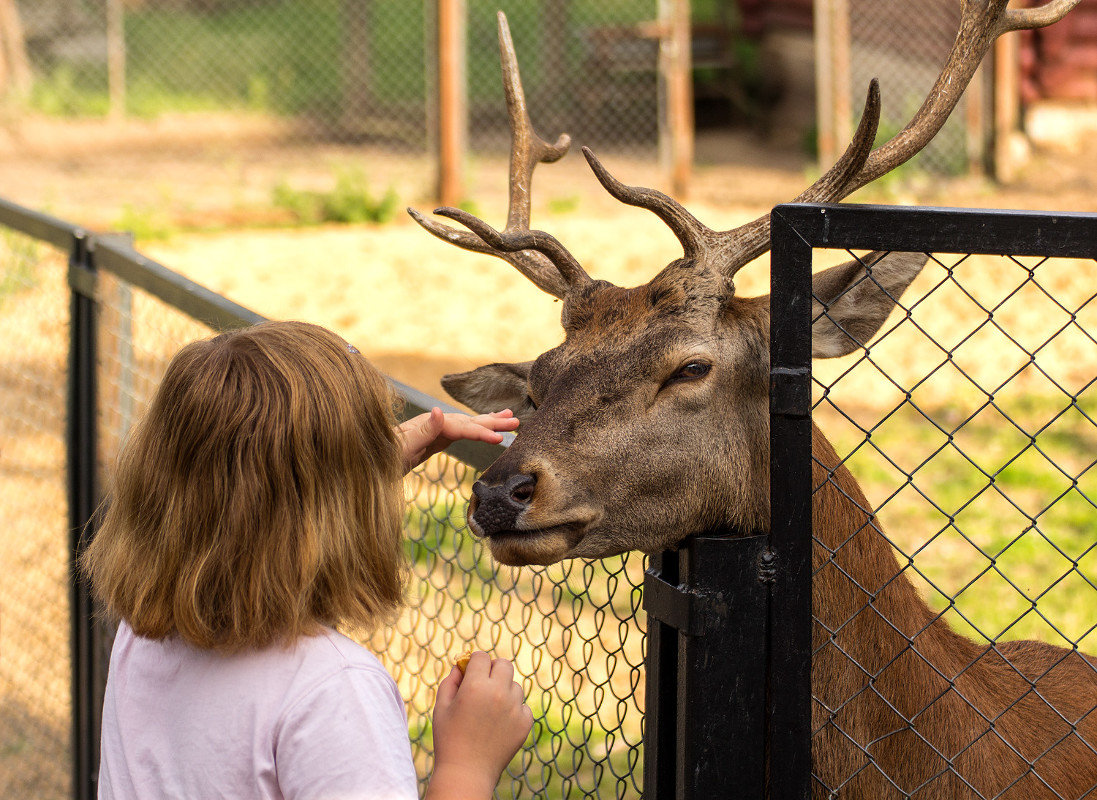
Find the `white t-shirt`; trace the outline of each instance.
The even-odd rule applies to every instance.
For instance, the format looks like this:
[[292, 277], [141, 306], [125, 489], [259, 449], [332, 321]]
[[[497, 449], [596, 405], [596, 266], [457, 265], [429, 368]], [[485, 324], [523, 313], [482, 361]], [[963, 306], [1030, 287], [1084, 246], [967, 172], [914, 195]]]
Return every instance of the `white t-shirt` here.
[[419, 797], [407, 729], [406, 712], [395, 682], [375, 656], [334, 630], [300, 640], [291, 648], [273, 648], [229, 655], [194, 648], [176, 638], [158, 641], [138, 637], [123, 623], [114, 641], [104, 701], [98, 796], [104, 800], [148, 798], [231, 798], [235, 800], [290, 798], [413, 800]]

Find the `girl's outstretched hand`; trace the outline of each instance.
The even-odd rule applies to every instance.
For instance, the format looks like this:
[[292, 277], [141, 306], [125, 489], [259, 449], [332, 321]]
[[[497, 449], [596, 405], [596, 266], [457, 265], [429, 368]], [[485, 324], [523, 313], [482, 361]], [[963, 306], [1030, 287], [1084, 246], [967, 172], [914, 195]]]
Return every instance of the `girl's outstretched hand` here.
[[433, 776], [426, 795], [427, 800], [489, 800], [502, 772], [528, 736], [533, 724], [532, 712], [525, 702], [522, 687], [513, 680], [513, 664], [505, 659], [492, 659], [486, 652], [475, 652], [471, 657], [463, 675], [456, 666], [439, 686], [433, 717], [435, 764]]
[[459, 413], [443, 413], [440, 408], [435, 407], [428, 413], [419, 415], [400, 424], [398, 430], [403, 446], [405, 472], [409, 471], [431, 456], [443, 450], [454, 442], [463, 439], [498, 443], [503, 440], [502, 432], [514, 431], [520, 423], [509, 409], [475, 416]]

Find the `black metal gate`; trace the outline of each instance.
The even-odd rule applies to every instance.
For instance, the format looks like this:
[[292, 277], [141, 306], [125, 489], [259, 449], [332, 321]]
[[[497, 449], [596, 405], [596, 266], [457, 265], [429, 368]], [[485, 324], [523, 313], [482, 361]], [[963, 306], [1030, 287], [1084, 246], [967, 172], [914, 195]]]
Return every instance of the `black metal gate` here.
[[[878, 785], [890, 796], [910, 797], [920, 790], [881, 757], [880, 741], [862, 742], [843, 726], [842, 708], [827, 708], [813, 692], [811, 664], [827, 648], [837, 649], [841, 631], [826, 629], [812, 613], [812, 577], [838, 562], [836, 555], [813, 567], [812, 484], [812, 417], [834, 416], [855, 430], [844, 461], [855, 473], [862, 448], [893, 468], [900, 489], [887, 489], [877, 512], [908, 488], [945, 522], [925, 532], [926, 543], [913, 545], [898, 537], [887, 541], [898, 557], [898, 572], [920, 582], [939, 616], [977, 641], [983, 655], [1013, 652], [1006, 643], [1030, 614], [1043, 626], [1034, 636], [1054, 640], [1066, 660], [1097, 645], [1097, 535], [1057, 533], [1054, 509], [1070, 502], [1081, 527], [1097, 521], [1097, 495], [1092, 456], [1072, 466], [1070, 453], [1057, 457], [1053, 438], [1097, 441], [1093, 384], [1097, 383], [1097, 215], [831, 205], [784, 205], [773, 210], [771, 270], [771, 532], [766, 536], [718, 535], [693, 539], [680, 551], [653, 557], [644, 586], [649, 629], [645, 795], [650, 798], [742, 797], [799, 800], [809, 796], [867, 796], [864, 786]], [[811, 347], [813, 255], [835, 248], [933, 253], [922, 296], [900, 305], [899, 322], [887, 327], [863, 352], [822, 378], [812, 376]], [[984, 790], [963, 760], [976, 741], [947, 752], [935, 742], [913, 740], [908, 759], [934, 762], [929, 782], [952, 787], [945, 796], [993, 797], [1028, 785], [1061, 793], [1041, 774], [1043, 753], [1027, 755], [994, 730], [1010, 711], [981, 719], [986, 732], [1016, 764], [1003, 789]], [[899, 399], [872, 424], [861, 421], [853, 402], [844, 408], [835, 387], [859, 367], [874, 369], [877, 382]], [[1003, 417], [1007, 435], [1015, 428], [1021, 442], [996, 470], [982, 465], [974, 445], [964, 452], [964, 433], [987, 412]], [[1061, 484], [1031, 510], [1009, 494], [1008, 471], [1035, 451]], [[975, 323], [946, 344], [934, 339], [926, 319], [932, 295], [949, 291], [970, 301]], [[936, 357], [924, 376], [888, 374], [881, 341], [896, 341], [898, 327], [906, 324]], [[926, 477], [934, 459], [959, 452], [981, 482], [959, 500], [940, 500]], [[968, 560], [989, 562], [950, 593], [948, 580], [922, 565], [933, 545], [957, 540], [971, 551]], [[949, 423], [940, 422], [922, 395], [951, 370], [979, 402]], [[994, 614], [967, 602], [967, 594], [989, 575], [1021, 597], [1022, 621], [987, 622]], [[978, 366], [964, 349], [989, 331], [1017, 350], [1004, 378], [982, 386]], [[970, 511], [989, 497], [1025, 513], [1004, 544], [986, 545]], [[906, 423], [917, 415], [943, 440], [906, 466], [903, 453], [887, 452], [888, 427]], [[987, 301], [966, 282], [976, 254], [1000, 255], [1018, 278]], [[1097, 709], [1084, 707], [1081, 713], [1056, 712], [1064, 734], [1051, 747], [1070, 739], [1078, 748], [1074, 766], [1082, 773], [1097, 762], [1097, 743], [1081, 726]], [[838, 778], [813, 769], [812, 747], [829, 747], [822, 737], [827, 728], [838, 730], [860, 762]], [[1047, 577], [1019, 579], [1006, 560], [1028, 537], [1040, 543], [1051, 564]], [[1049, 331], [1032, 340], [1008, 329], [1010, 315], [1028, 313], [1039, 299], [1048, 300]], [[1058, 399], [1038, 425], [1024, 421], [1026, 378], [1033, 378]], [[1049, 259], [1084, 259], [1066, 268], [1066, 280], [1077, 274], [1075, 300], [1066, 300], [1062, 274], [1051, 289]], [[892, 729], [879, 739], [919, 733], [918, 710], [905, 716], [893, 707]], [[1024, 677], [1020, 696], [1046, 703], [1048, 671]], [[1063, 338], [1071, 337], [1066, 376], [1048, 365]], [[1054, 607], [1067, 586], [1082, 619], [1072, 620]], [[865, 695], [887, 702], [869, 666], [855, 665], [865, 672]], [[973, 689], [961, 675], [940, 677], [946, 694]], [[920, 657], [917, 633], [904, 639], [906, 652]], [[951, 463], [948, 476], [957, 484], [961, 470]], [[947, 406], [951, 395], [938, 391], [934, 399]], [[901, 447], [918, 450], [922, 443], [899, 440]], [[1078, 423], [1069, 432], [1059, 427], [1069, 417]], [[1019, 403], [1008, 393], [1021, 382]], [[891, 361], [914, 358], [907, 350]], [[1078, 798], [1095, 788], [1085, 783]]]

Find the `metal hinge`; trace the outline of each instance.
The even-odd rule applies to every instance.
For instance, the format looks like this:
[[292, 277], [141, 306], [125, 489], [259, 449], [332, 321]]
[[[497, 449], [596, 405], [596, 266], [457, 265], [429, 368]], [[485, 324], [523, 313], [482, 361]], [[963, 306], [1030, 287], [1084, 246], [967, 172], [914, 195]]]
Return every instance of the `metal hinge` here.
[[643, 607], [647, 615], [689, 636], [702, 636], [714, 627], [727, 613], [727, 606], [720, 595], [700, 592], [667, 582], [651, 571], [647, 571], [644, 578]]
[[789, 417], [808, 417], [811, 412], [811, 372], [810, 367], [797, 368], [775, 367], [770, 372], [770, 408], [771, 414]]

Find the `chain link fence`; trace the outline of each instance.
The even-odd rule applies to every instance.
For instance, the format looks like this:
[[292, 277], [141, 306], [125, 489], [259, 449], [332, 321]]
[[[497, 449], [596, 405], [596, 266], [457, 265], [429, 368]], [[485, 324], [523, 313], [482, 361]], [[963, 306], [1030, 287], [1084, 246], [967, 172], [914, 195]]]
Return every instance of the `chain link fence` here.
[[[1085, 797], [1097, 786], [1097, 539], [1097, 460], [1097, 264], [1091, 259], [935, 254], [900, 302], [900, 309], [866, 348], [844, 358], [814, 362], [814, 420], [837, 449], [838, 464], [819, 461], [817, 493], [836, 492], [864, 513], [849, 531], [816, 528], [813, 747], [816, 751], [814, 789], [821, 796], [920, 796], [919, 791], [947, 797]], [[865, 493], [860, 497], [841, 468], [847, 468]]]
[[[642, 782], [644, 615], [640, 608], [644, 564], [642, 555], [521, 570], [497, 566], [465, 527], [464, 508], [477, 470], [456, 459], [439, 454], [408, 478], [408, 555], [413, 571], [408, 607], [395, 627], [378, 633], [366, 645], [380, 654], [406, 699], [415, 762], [424, 786], [432, 767], [430, 716], [436, 687], [456, 656], [472, 646], [513, 660], [535, 716], [534, 734], [503, 776], [497, 797], [636, 797]], [[73, 727], [68, 515], [65, 498], [64, 440], [69, 289], [64, 256], [20, 234], [4, 231], [0, 289], [0, 327], [16, 356], [0, 365], [2, 505], [9, 524], [0, 540], [5, 576], [0, 591], [0, 797], [50, 800], [73, 796], [71, 738]], [[185, 343], [215, 332], [165, 301], [101, 268], [96, 277], [99, 466], [105, 472], [151, 396], [170, 358]], [[92, 674], [105, 675], [112, 635], [105, 630], [94, 653]], [[101, 702], [102, 685], [92, 687], [94, 708]], [[86, 735], [98, 738], [97, 722], [92, 721]]]
[[71, 666], [69, 655], [70, 607], [68, 586], [69, 542], [64, 470], [65, 395], [68, 312], [65, 257], [22, 234], [0, 229], [0, 337], [7, 351], [0, 363], [0, 505], [4, 522], [0, 542], [0, 745], [0, 796], [7, 798], [60, 798], [70, 796]]
[[[437, 61], [435, 3], [385, 0], [18, 0], [17, 7], [24, 30], [30, 109], [56, 115], [145, 117], [182, 112], [231, 112], [283, 121], [271, 131], [328, 141], [378, 144], [395, 152], [426, 152], [432, 138], [434, 77]], [[592, 0], [549, 0], [545, 3], [469, 0], [466, 5], [466, 50], [470, 143], [476, 151], [509, 146], [499, 70], [495, 10], [507, 11], [533, 107], [545, 129], [569, 130], [586, 142], [654, 153], [659, 119], [657, 68], [659, 40], [653, 23], [658, 12], [656, 0], [605, 3]]]

